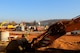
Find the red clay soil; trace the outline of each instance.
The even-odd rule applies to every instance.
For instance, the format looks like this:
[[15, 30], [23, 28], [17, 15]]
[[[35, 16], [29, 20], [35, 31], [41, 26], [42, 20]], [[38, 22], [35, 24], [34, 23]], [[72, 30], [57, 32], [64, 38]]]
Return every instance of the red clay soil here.
[[64, 24], [64, 25], [66, 29], [65, 28], [66, 32], [69, 32], [75, 30], [80, 30], [80, 17], [78, 17], [78, 18], [67, 21], [65, 21], [62, 23], [66, 22], [66, 24]]
[[32, 33], [26, 36], [26, 37], [30, 42], [34, 39], [32, 38], [36, 38], [42, 34], [43, 33]]
[[66, 26], [66, 31], [69, 32], [75, 30], [80, 30], [80, 22], [74, 22], [76, 23], [72, 23]]

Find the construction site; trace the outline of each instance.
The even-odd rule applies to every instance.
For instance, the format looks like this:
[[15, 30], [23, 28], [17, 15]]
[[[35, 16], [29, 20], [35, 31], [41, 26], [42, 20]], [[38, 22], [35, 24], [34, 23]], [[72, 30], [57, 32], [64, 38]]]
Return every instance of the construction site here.
[[[80, 16], [78, 16], [69, 20], [64, 20], [66, 21], [62, 20], [57, 22], [52, 24], [52, 25], [45, 27], [40, 25], [36, 27], [32, 26], [27, 28], [28, 29], [24, 28], [26, 26], [22, 23], [17, 25], [8, 24], [5, 26], [4, 24], [8, 22], [2, 22], [0, 25], [0, 53], [17, 53], [15, 52], [20, 53], [80, 53]], [[23, 33], [25, 37], [27, 39], [25, 40], [21, 39], [24, 37], [22, 37]], [[22, 43], [26, 41], [28, 41], [28, 43], [27, 43], [23, 44], [25, 43]]]

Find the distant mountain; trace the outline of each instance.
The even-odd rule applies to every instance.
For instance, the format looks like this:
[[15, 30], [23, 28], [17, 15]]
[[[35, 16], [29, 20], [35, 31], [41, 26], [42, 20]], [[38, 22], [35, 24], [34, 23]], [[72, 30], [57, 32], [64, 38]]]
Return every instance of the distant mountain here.
[[40, 21], [41, 25], [50, 25], [55, 23], [59, 21], [66, 21], [71, 19], [52, 19], [50, 20], [46, 20]]
[[57, 22], [62, 21], [66, 21], [70, 19], [51, 19], [49, 20], [43, 20], [39, 22], [33, 21], [35, 22], [26, 22], [26, 25], [29, 26], [34, 26], [34, 25], [38, 26], [39, 24], [43, 26], [50, 25], [51, 25]]

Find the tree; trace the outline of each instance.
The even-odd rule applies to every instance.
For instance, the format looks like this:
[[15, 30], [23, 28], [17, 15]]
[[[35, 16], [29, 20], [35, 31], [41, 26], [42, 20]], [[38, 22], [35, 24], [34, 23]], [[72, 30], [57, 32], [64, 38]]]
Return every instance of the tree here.
[[33, 23], [34, 27], [37, 23], [36, 20], [34, 20]]
[[13, 20], [10, 24], [14, 25], [18, 24], [14, 21]]

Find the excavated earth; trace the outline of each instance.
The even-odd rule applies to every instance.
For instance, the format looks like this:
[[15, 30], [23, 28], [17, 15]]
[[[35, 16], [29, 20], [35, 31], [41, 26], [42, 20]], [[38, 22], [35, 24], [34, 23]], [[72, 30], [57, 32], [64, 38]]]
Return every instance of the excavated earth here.
[[[80, 34], [75, 34], [77, 35], [64, 35], [55, 40], [54, 43], [49, 47], [59, 49], [72, 50], [80, 50]], [[5, 53], [5, 49], [7, 45], [9, 42], [7, 41], [8, 42], [2, 41], [0, 41], [0, 53]], [[25, 38], [28, 38], [29, 42], [30, 41], [34, 38], [40, 35], [41, 34], [30, 34]]]

